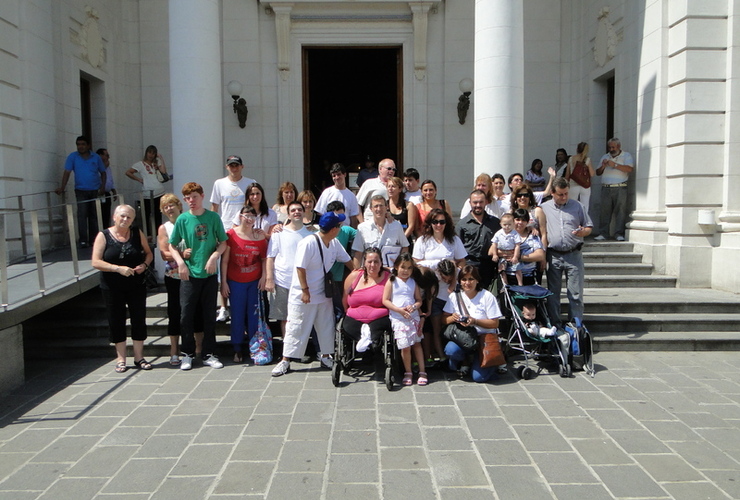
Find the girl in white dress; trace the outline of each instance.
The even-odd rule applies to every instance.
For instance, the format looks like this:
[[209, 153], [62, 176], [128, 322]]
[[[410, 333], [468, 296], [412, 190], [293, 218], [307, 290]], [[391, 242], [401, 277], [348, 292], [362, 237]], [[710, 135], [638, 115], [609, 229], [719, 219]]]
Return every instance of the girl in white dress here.
[[429, 382], [425, 370], [424, 355], [421, 343], [423, 337], [419, 312], [422, 302], [420, 289], [414, 276], [418, 277], [420, 273], [411, 255], [407, 252], [399, 255], [395, 260], [392, 275], [385, 285], [383, 297], [383, 305], [388, 309], [395, 340], [403, 361], [405, 373], [402, 383], [405, 387], [413, 384], [412, 361], [412, 350], [418, 364], [420, 372], [417, 380], [417, 385], [424, 386]]

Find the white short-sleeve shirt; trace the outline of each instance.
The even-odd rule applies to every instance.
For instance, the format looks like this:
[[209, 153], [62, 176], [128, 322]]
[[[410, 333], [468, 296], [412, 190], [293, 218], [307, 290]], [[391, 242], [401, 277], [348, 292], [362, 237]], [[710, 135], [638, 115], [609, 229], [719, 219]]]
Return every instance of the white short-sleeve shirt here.
[[[497, 301], [494, 295], [487, 290], [481, 290], [471, 299], [464, 293], [460, 293], [459, 295], [470, 317], [474, 319], [497, 319], [502, 317]], [[458, 303], [458, 294], [454, 293], [449, 295], [443, 311], [449, 314], [457, 313], [458, 315], [463, 316], [463, 312], [459, 310]], [[475, 327], [479, 334], [486, 333], [495, 333], [498, 329], [488, 329], [475, 325]]]

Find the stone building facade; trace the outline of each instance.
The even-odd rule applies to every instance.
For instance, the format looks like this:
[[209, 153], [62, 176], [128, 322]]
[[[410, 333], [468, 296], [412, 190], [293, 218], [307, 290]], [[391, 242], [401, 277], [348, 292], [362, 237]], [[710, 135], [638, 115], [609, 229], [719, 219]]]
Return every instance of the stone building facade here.
[[[535, 157], [553, 165], [558, 146], [574, 153], [577, 142], [588, 141], [595, 162], [604, 150], [607, 136], [615, 134], [635, 157], [636, 168], [630, 179], [630, 238], [660, 272], [678, 276], [680, 285], [737, 291], [740, 273], [731, 263], [740, 255], [740, 199], [733, 195], [740, 179], [732, 158], [738, 157], [740, 108], [740, 0], [459, 0], [404, 2], [396, 0], [267, 1], [261, 0], [5, 0], [0, 7], [0, 198], [50, 190], [58, 185], [64, 158], [74, 148], [74, 139], [87, 125], [95, 146], [111, 150], [118, 187], [133, 189], [122, 172], [141, 157], [147, 144], [156, 144], [173, 170], [177, 184], [193, 179], [208, 187], [224, 173], [223, 160], [228, 153], [244, 157], [247, 174], [265, 185], [270, 203], [280, 183], [289, 179], [301, 188], [316, 184], [320, 170], [310, 152], [319, 148], [314, 118], [329, 114], [344, 130], [364, 121], [373, 125], [361, 132], [366, 144], [355, 148], [356, 155], [391, 156], [404, 168], [413, 167], [439, 184], [441, 196], [460, 208], [478, 172], [525, 172]], [[381, 116], [379, 106], [362, 108], [363, 94], [343, 102], [348, 116], [330, 114], [331, 101], [312, 101], [312, 81], [326, 88], [334, 81], [350, 88], [367, 79], [367, 98], [379, 98], [371, 90], [388, 82], [395, 112]], [[350, 56], [365, 62], [363, 50], [392, 50], [392, 64], [372, 73], [329, 66], [324, 75], [311, 75], [309, 66], [320, 66], [319, 49], [340, 60], [339, 49], [356, 49]], [[240, 129], [226, 84], [238, 80], [249, 110], [246, 126]], [[463, 79], [474, 80], [467, 119], [461, 125], [457, 110]], [[598, 220], [599, 180], [593, 187], [591, 215]], [[377, 145], [385, 128], [393, 129], [389, 142]]]

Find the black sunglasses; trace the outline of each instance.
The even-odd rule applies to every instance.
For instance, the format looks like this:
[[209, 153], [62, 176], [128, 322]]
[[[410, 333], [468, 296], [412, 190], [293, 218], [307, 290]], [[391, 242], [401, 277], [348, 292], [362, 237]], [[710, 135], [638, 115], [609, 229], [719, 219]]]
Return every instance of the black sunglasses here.
[[435, 225], [441, 225], [446, 224], [446, 220], [442, 219], [438, 220], [433, 220], [431, 223]]

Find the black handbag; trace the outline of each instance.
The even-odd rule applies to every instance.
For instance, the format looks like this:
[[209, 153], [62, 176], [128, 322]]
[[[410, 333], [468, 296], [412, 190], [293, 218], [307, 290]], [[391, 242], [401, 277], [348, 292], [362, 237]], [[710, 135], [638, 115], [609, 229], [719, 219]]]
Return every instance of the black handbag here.
[[147, 290], [155, 290], [159, 288], [159, 284], [158, 281], [157, 276], [154, 270], [151, 266], [147, 266], [142, 275], [143, 281], [145, 286]]
[[[329, 298], [333, 298], [334, 282], [332, 273], [329, 271], [327, 272], [324, 268], [324, 287], [325, 297]], [[318, 235], [314, 235], [317, 241], [319, 247], [321, 258], [322, 263], [322, 267], [324, 266], [323, 249], [323, 244]]]
[[[475, 353], [479, 348], [479, 335], [477, 329], [473, 326], [465, 326], [457, 322], [453, 322], [447, 326], [443, 332], [443, 338], [456, 344], [467, 353]], [[464, 316], [468, 316], [467, 310], [460, 296], [460, 292], [456, 292], [458, 304], [458, 309]]]

